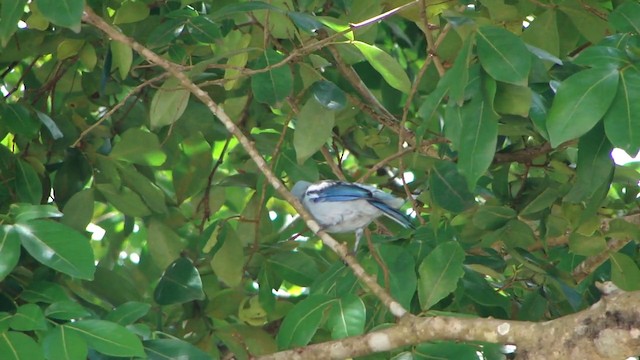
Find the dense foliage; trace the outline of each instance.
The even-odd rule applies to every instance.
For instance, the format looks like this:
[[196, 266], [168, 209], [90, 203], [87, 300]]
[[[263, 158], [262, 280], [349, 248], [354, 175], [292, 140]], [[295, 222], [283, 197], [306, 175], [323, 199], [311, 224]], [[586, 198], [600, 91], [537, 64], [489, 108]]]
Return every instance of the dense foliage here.
[[[418, 230], [407, 230], [385, 220], [371, 226], [370, 241], [357, 252], [357, 259], [399, 303], [415, 315], [450, 314], [533, 321], [551, 320], [585, 309], [600, 298], [593, 282], [611, 279], [621, 290], [640, 290], [636, 218], [639, 174], [633, 165], [615, 166], [610, 154], [615, 146], [634, 156], [640, 148], [640, 5], [636, 1], [548, 0], [409, 1], [405, 0], [297, 0], [245, 1], [215, 0], [3, 0], [0, 6], [0, 180], [0, 353], [4, 359], [70, 359], [131, 357], [208, 359], [235, 355], [238, 359], [361, 334], [393, 324], [397, 320], [341, 260], [297, 219], [295, 210], [276, 192], [243, 146], [182, 83], [132, 49], [131, 44], [115, 40], [82, 19], [85, 5], [120, 32], [176, 65], [223, 109], [288, 187], [299, 180], [344, 179], [370, 183], [409, 200], [406, 207]], [[416, 358], [504, 358], [498, 343], [429, 342], [369, 356], [383, 358], [410, 353]], [[352, 234], [336, 238], [352, 243]]]

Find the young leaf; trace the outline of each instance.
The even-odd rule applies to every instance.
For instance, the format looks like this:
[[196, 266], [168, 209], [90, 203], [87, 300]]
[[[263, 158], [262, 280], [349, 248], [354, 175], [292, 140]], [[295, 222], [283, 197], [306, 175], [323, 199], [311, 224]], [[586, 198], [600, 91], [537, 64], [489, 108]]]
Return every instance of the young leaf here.
[[391, 56], [376, 46], [358, 41], [353, 41], [352, 44], [355, 45], [369, 63], [384, 79], [392, 87], [404, 93], [409, 93], [411, 88], [411, 83], [402, 66]]
[[552, 146], [556, 147], [564, 142], [581, 136], [591, 129], [606, 113], [615, 97], [619, 78], [617, 69], [594, 68], [576, 73], [562, 82], [548, 114], [547, 121], [547, 128]]
[[335, 122], [335, 112], [327, 109], [314, 99], [309, 99], [300, 111], [295, 124], [295, 129], [293, 143], [296, 152], [297, 164], [302, 164], [325, 144], [330, 139]]

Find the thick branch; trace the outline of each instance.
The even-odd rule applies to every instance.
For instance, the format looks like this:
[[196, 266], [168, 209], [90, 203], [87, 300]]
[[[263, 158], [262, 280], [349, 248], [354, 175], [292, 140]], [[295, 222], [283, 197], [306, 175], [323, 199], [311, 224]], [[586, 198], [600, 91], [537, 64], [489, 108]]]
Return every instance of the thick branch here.
[[517, 359], [622, 359], [635, 355], [640, 347], [640, 291], [628, 293], [620, 291], [608, 283], [614, 290], [611, 295], [605, 295], [600, 301], [584, 311], [550, 321], [540, 323], [494, 319], [439, 317], [403, 319], [397, 326], [359, 336], [317, 344], [264, 356], [259, 359], [340, 359], [393, 350], [405, 346], [436, 340], [478, 341], [516, 345]]

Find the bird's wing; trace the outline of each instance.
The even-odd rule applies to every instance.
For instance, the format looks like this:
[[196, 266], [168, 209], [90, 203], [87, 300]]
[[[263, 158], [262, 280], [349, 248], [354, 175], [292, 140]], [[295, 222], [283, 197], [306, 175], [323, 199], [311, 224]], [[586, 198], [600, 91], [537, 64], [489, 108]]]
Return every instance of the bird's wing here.
[[334, 181], [336, 182], [326, 182], [310, 186], [307, 190], [306, 195], [314, 202], [335, 202], [361, 200], [373, 200], [374, 198], [371, 191], [355, 184]]

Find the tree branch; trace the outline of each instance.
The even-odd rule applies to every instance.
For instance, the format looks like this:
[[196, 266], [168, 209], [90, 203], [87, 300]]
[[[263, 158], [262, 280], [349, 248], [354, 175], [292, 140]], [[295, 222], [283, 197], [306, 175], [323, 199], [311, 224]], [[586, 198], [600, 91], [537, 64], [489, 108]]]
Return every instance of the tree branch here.
[[308, 346], [259, 357], [263, 360], [290, 359], [341, 359], [388, 351], [410, 345], [437, 340], [477, 341], [516, 345], [516, 353], [519, 359], [577, 359], [594, 360], [623, 359], [637, 354], [640, 344], [640, 291], [632, 292], [619, 291], [612, 283], [604, 283], [607, 291], [598, 303], [580, 312], [542, 323], [494, 319], [442, 317], [416, 318], [404, 318], [395, 326], [363, 335]]
[[393, 315], [399, 318], [406, 315], [411, 316], [403, 306], [392, 298], [377, 282], [375, 278], [369, 275], [350, 252], [345, 245], [338, 242], [326, 232], [321, 229], [319, 225], [306, 210], [295, 196], [293, 196], [271, 169], [264, 158], [260, 154], [252, 142], [238, 127], [218, 104], [208, 94], [199, 87], [175, 64], [160, 56], [149, 49], [118, 31], [93, 12], [94, 11], [86, 5], [82, 20], [99, 29], [114, 39], [123, 42], [151, 62], [160, 66], [181, 82], [181, 84], [207, 106], [212, 113], [221, 121], [226, 128], [238, 141], [256, 164], [267, 180], [281, 196], [291, 204], [305, 221], [306, 225], [318, 236], [322, 239], [323, 243], [339, 255], [342, 260], [351, 267], [353, 272], [381, 301], [390, 311]]

